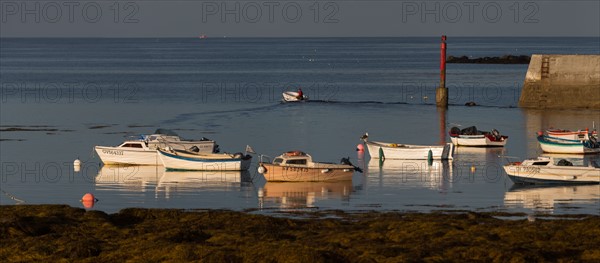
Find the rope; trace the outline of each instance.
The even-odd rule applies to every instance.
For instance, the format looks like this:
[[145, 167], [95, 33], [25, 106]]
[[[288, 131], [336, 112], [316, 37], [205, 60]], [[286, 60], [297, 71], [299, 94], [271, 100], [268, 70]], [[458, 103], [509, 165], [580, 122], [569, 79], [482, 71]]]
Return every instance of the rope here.
[[18, 198], [8, 193], [1, 189], [0, 190], [1, 192], [12, 200], [16, 202], [16, 204], [22, 204], [26, 203], [25, 201]]

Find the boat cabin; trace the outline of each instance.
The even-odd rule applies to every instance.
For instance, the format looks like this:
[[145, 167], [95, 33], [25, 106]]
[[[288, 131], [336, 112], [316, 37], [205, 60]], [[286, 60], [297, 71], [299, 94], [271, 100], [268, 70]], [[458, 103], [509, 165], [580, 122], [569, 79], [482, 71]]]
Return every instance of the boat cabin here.
[[275, 158], [272, 163], [278, 165], [286, 166], [289, 165], [294, 165], [305, 166], [312, 163], [312, 157], [309, 155], [303, 152], [299, 151], [291, 151], [283, 154]]
[[124, 141], [121, 145], [117, 146], [120, 148], [133, 149], [145, 150], [149, 150], [147, 143], [143, 141]]

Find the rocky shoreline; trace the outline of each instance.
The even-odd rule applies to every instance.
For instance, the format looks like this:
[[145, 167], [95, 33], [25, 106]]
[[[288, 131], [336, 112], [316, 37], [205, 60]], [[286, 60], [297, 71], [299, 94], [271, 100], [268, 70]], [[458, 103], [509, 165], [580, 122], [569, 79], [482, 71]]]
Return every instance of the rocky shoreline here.
[[[128, 261], [160, 262], [165, 261], [182, 262], [191, 261], [224, 262], [328, 262], [478, 261], [519, 262], [544, 261], [600, 262], [600, 215], [584, 215], [541, 218], [529, 220], [522, 214], [458, 212], [411, 213], [389, 212], [369, 212], [350, 214], [338, 211], [292, 214], [281, 217], [261, 215], [244, 212], [213, 210], [188, 211], [172, 209], [125, 209], [113, 214], [70, 207], [65, 205], [15, 205], [0, 207], [0, 260], [4, 262], [43, 261], [119, 262]], [[499, 219], [512, 216], [517, 218]]]
[[517, 56], [513, 55], [504, 55], [506, 56], [494, 57], [488, 57], [470, 58], [466, 56], [462, 56], [458, 57], [450, 56], [447, 58], [446, 63], [458, 63], [481, 64], [529, 64], [531, 58], [530, 56], [522, 55]]

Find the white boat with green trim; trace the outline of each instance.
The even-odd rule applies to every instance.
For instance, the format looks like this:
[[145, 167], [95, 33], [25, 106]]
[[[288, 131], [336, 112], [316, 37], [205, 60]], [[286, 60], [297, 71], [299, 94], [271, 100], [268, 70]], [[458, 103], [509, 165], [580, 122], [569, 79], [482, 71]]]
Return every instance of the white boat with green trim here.
[[368, 133], [367, 133], [361, 137], [366, 145], [371, 158], [380, 159], [380, 158], [389, 159], [425, 160], [449, 160], [453, 159], [454, 149], [455, 146], [451, 143], [447, 143], [444, 145], [417, 145], [394, 143], [371, 141], [368, 140]]
[[231, 154], [227, 153], [195, 153], [187, 151], [177, 150], [170, 148], [158, 149], [157, 151], [164, 167], [171, 170], [184, 170], [207, 171], [243, 171], [249, 169], [251, 162], [251, 156], [240, 153]]
[[600, 144], [596, 141], [595, 137], [590, 137], [589, 140], [576, 140], [564, 139], [542, 135], [537, 137], [537, 138], [541, 148], [544, 152], [551, 153], [557, 153], [580, 154], [589, 154], [600, 153]]

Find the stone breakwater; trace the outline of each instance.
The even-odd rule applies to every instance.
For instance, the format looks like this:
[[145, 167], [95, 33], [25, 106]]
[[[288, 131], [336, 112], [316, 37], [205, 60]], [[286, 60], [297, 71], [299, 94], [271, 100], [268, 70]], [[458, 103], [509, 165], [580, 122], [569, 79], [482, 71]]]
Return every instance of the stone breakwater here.
[[531, 57], [524, 55], [517, 56], [513, 55], [504, 55], [506, 56], [494, 57], [488, 57], [470, 58], [466, 56], [457, 57], [449, 56], [446, 62], [449, 63], [459, 63], [482, 64], [529, 64]]
[[[188, 211], [169, 209], [126, 209], [114, 214], [92, 211], [61, 205], [17, 205], [13, 206], [0, 206], [0, 258], [1, 262], [45, 261], [120, 262], [126, 261], [171, 262], [199, 261], [220, 262], [366, 262], [443, 261], [451, 262], [480, 261], [516, 262], [549, 261], [600, 262], [600, 216], [586, 215], [540, 218], [528, 221], [523, 214], [479, 213], [467, 212], [404, 213], [392, 212], [385, 213], [369, 212], [352, 214], [336, 211], [308, 213], [287, 213], [276, 217], [242, 212], [214, 210]], [[497, 218], [499, 216], [517, 216], [510, 220]]]
[[576, 109], [600, 109], [600, 55], [550, 55], [536, 54], [533, 55], [526, 74], [519, 102], [519, 107], [532, 108]]

